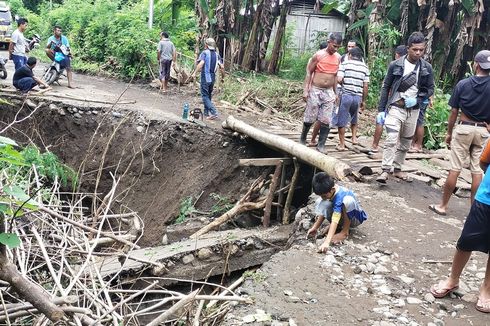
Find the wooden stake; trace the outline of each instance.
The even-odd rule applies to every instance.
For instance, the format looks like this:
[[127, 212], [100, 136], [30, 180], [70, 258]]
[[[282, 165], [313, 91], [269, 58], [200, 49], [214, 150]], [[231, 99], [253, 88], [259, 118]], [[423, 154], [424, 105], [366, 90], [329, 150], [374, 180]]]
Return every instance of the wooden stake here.
[[289, 222], [290, 207], [294, 195], [295, 189], [297, 183], [299, 172], [299, 165], [296, 158], [294, 156], [293, 160], [294, 166], [294, 172], [291, 181], [285, 205], [284, 204], [283, 221], [282, 219], [283, 224], [288, 224]]
[[270, 225], [270, 221], [271, 209], [275, 191], [277, 187], [278, 183], [278, 180], [281, 174], [282, 166], [283, 161], [281, 160], [276, 166], [275, 171], [273, 175], [271, 184], [269, 188], [269, 193], [267, 197], [264, 212], [263, 221], [263, 225], [264, 227], [268, 227]]
[[160, 315], [155, 319], [148, 324], [147, 326], [157, 326], [165, 322], [175, 313], [181, 309], [189, 303], [193, 301], [199, 290], [197, 290], [184, 297], [169, 309]]

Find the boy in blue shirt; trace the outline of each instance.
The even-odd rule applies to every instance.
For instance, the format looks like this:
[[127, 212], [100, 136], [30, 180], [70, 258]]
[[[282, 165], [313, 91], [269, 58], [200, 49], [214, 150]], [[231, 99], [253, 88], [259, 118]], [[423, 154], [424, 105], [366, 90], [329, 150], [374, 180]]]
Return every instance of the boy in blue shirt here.
[[[314, 193], [320, 196], [315, 203], [315, 210], [317, 215], [317, 219], [313, 226], [308, 231], [307, 236], [315, 235], [326, 218], [330, 223], [325, 241], [318, 249], [319, 252], [326, 252], [330, 246], [330, 242], [339, 243], [348, 237], [350, 228], [356, 227], [364, 222], [367, 218], [367, 214], [361, 207], [354, 193], [350, 190], [341, 186], [335, 185], [333, 178], [324, 172], [321, 172], [314, 175], [312, 183]], [[342, 227], [341, 231], [335, 235], [339, 223]]]
[[[472, 205], [461, 234], [456, 246], [456, 252], [453, 258], [450, 275], [447, 279], [432, 286], [430, 290], [434, 297], [439, 298], [443, 298], [459, 287], [459, 281], [461, 274], [473, 251], [479, 251], [488, 255], [490, 252], [490, 171], [488, 167], [490, 164], [490, 143], [488, 140], [480, 159], [480, 166], [486, 172], [480, 185], [477, 191]], [[479, 312], [490, 313], [490, 257], [486, 268], [485, 278], [480, 289], [478, 300], [475, 307]]]

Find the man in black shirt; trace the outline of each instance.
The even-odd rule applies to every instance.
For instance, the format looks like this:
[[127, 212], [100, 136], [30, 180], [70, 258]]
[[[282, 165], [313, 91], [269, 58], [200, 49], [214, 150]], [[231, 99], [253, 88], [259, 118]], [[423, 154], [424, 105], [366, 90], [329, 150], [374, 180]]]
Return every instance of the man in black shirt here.
[[474, 60], [473, 69], [476, 75], [462, 80], [457, 84], [449, 101], [449, 104], [452, 109], [448, 122], [448, 127], [446, 139], [446, 143], [450, 146], [451, 152], [450, 157], [451, 167], [443, 189], [443, 194], [442, 203], [438, 205], [430, 205], [429, 209], [440, 215], [446, 215], [449, 200], [455, 188], [460, 173], [466, 161], [469, 157], [472, 178], [471, 193], [471, 203], [473, 203], [474, 197], [482, 179], [482, 171], [479, 165], [479, 160], [486, 141], [489, 137], [489, 133], [487, 129], [490, 124], [490, 51], [484, 50], [477, 53]]
[[34, 57], [28, 57], [27, 64], [15, 71], [13, 78], [13, 86], [19, 90], [24, 93], [28, 92], [38, 85], [42, 85], [47, 88], [50, 86], [40, 79], [34, 76], [33, 70], [37, 63], [37, 59]]

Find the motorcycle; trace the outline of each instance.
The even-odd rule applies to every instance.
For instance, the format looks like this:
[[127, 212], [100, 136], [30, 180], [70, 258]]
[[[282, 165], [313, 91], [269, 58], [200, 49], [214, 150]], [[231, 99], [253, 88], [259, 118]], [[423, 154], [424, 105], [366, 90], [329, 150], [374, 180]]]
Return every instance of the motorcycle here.
[[[49, 86], [55, 82], [57, 82], [61, 75], [63, 74], [64, 70], [60, 63], [55, 60], [54, 59], [52, 63], [51, 64], [46, 70], [42, 78]], [[65, 56], [69, 56], [70, 54], [69, 48], [68, 48], [64, 45], [60, 45], [59, 49]]]
[[5, 67], [6, 62], [7, 64], [8, 59], [0, 58], [0, 79], [6, 79], [7, 77], [7, 71]]

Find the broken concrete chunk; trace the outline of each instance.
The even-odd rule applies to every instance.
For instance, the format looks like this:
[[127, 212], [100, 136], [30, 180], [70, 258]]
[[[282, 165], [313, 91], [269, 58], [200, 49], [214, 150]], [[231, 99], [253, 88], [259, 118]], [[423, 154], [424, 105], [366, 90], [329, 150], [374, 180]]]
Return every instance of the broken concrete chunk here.
[[182, 258], [182, 260], [184, 264], [188, 264], [194, 261], [195, 258], [194, 255], [190, 254], [186, 255]]
[[200, 260], [205, 260], [212, 256], [213, 255], [213, 251], [211, 249], [207, 248], [203, 248], [199, 250], [197, 255]]

